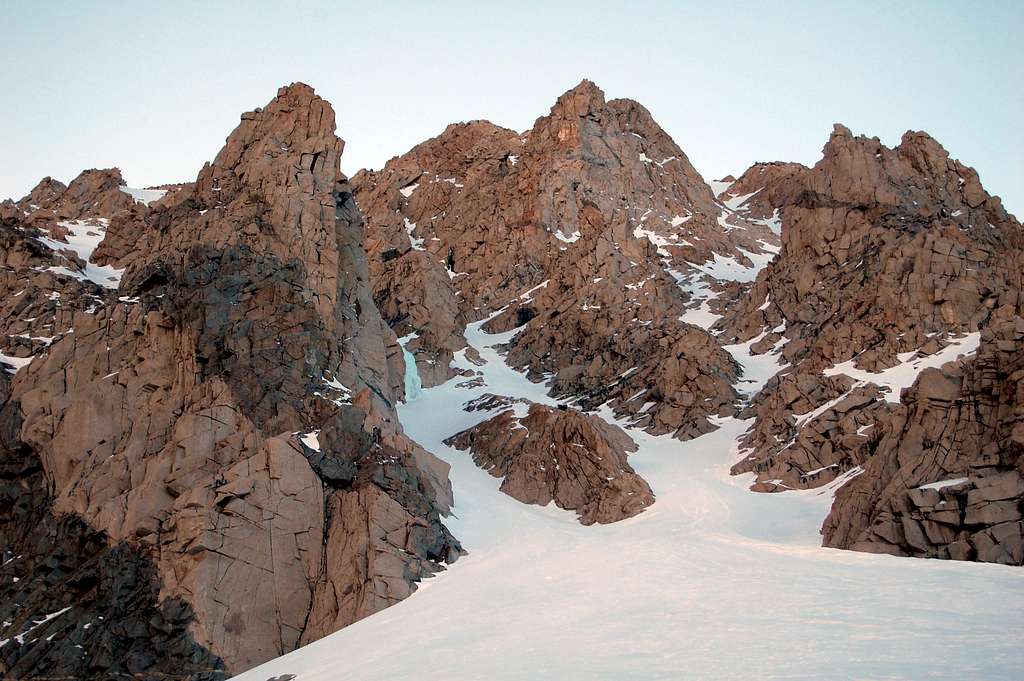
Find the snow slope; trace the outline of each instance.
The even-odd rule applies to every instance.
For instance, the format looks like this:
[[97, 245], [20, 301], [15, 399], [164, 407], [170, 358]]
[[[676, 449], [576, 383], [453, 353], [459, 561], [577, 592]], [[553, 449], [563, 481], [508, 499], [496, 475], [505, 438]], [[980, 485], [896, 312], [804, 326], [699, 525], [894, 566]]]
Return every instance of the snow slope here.
[[[750, 424], [726, 418], [715, 432], [686, 443], [631, 430], [641, 449], [629, 459], [656, 492], [657, 503], [639, 516], [609, 526], [581, 526], [570, 511], [524, 505], [498, 491], [499, 480], [473, 466], [470, 456], [442, 445], [442, 439], [491, 415], [461, 411], [461, 404], [485, 392], [516, 395], [551, 404], [543, 389], [507, 367], [493, 346], [514, 334], [486, 335], [478, 322], [467, 329], [467, 338], [486, 360], [484, 388], [457, 388], [460, 379], [426, 390], [399, 408], [407, 433], [451, 464], [457, 515], [446, 522], [470, 553], [445, 572], [424, 582], [411, 598], [306, 647], [236, 677], [248, 681], [262, 681], [282, 675], [295, 675], [295, 681], [325, 681], [329, 679], [562, 680], [611, 679], [1020, 679], [1024, 663], [1024, 570], [996, 565], [898, 558], [820, 548], [818, 530], [835, 489], [769, 495], [748, 492], [749, 477], [729, 477], [727, 468], [740, 457], [734, 441]], [[728, 348], [746, 368], [749, 391], [779, 369], [775, 356], [750, 356], [747, 344]], [[462, 353], [455, 361], [470, 368]]]
[[100, 266], [91, 262], [91, 255], [105, 237], [108, 220], [100, 219], [93, 222], [83, 221], [71, 221], [58, 223], [67, 230], [66, 243], [46, 237], [38, 237], [39, 241], [58, 252], [68, 250], [72, 251], [85, 262], [85, 268], [80, 271], [61, 266], [49, 267], [49, 271], [84, 281], [91, 281], [109, 289], [118, 289], [124, 270], [109, 266]]
[[121, 185], [120, 190], [125, 193], [131, 196], [136, 202], [147, 206], [152, 203], [162, 198], [166, 195], [167, 191], [162, 189], [152, 189], [134, 188]]

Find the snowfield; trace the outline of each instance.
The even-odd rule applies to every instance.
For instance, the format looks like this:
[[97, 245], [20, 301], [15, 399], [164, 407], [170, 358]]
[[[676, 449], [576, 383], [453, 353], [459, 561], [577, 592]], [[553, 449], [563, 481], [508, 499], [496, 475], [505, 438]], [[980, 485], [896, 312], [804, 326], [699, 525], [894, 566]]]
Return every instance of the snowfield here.
[[92, 253], [105, 238], [108, 221], [100, 218], [94, 224], [87, 221], [68, 221], [58, 223], [67, 230], [66, 243], [46, 237], [40, 237], [36, 239], [57, 252], [70, 250], [85, 262], [85, 270], [77, 271], [61, 266], [48, 267], [47, 270], [83, 281], [91, 281], [109, 289], [118, 289], [124, 270], [113, 267], [96, 265], [91, 260]]
[[[477, 322], [466, 333], [484, 359], [485, 388], [458, 388], [461, 378], [421, 392], [399, 409], [407, 434], [450, 464], [456, 507], [447, 524], [469, 553], [436, 577], [424, 581], [409, 599], [321, 640], [236, 677], [248, 681], [267, 681], [278, 676], [296, 681], [434, 679], [448, 680], [799, 679], [1024, 679], [1024, 570], [996, 565], [899, 558], [820, 548], [819, 530], [835, 489], [765, 495], [747, 491], [752, 476], [729, 477], [728, 467], [741, 457], [735, 441], [751, 423], [723, 418], [717, 431], [687, 443], [629, 430], [641, 448], [629, 460], [655, 491], [657, 502], [642, 515], [611, 525], [583, 527], [569, 511], [525, 505], [497, 491], [500, 481], [474, 466], [469, 455], [444, 446], [441, 440], [494, 414], [462, 411], [463, 403], [486, 392], [519, 396], [551, 404], [543, 389], [507, 367], [494, 346], [514, 334], [487, 335]], [[751, 357], [748, 344], [728, 347], [746, 369], [744, 391], [751, 391], [779, 369], [776, 356]], [[455, 361], [472, 368], [462, 354]]]
[[119, 189], [133, 198], [136, 202], [147, 206], [156, 201], [162, 198], [167, 194], [167, 190], [159, 189], [152, 189], [134, 188], [125, 186], [121, 186]]

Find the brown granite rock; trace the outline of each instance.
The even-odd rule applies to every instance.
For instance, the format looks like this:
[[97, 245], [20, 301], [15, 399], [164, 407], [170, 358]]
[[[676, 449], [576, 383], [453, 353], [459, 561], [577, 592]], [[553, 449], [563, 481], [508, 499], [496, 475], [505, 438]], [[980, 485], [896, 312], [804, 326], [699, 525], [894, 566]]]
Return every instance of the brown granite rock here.
[[523, 416], [511, 409], [502, 411], [495, 416], [446, 440], [446, 444], [471, 452], [475, 463], [495, 477], [503, 478], [500, 490], [524, 503], [544, 506], [553, 501], [560, 508], [577, 511], [581, 524], [610, 523], [639, 514], [654, 502], [654, 496], [649, 486], [627, 463], [628, 452], [636, 451], [636, 446], [625, 432], [600, 418], [571, 409], [562, 409], [531, 403]]
[[1024, 345], [1024, 319], [1009, 308], [999, 308], [982, 331], [982, 344], [977, 356], [943, 369], [926, 369], [895, 410], [879, 419], [871, 439], [871, 455], [864, 464], [864, 472], [838, 491], [835, 504], [823, 527], [824, 543], [829, 546], [895, 554], [1024, 565], [1024, 527], [1021, 522], [1024, 493]]
[[[46, 263], [33, 263], [32, 269], [36, 271], [46, 270], [67, 277], [93, 281], [106, 288], [116, 289], [120, 280], [111, 269], [123, 269], [122, 259], [130, 256], [140, 235], [147, 229], [145, 218], [149, 212], [149, 205], [135, 199], [129, 194], [119, 170], [114, 168], [102, 170], [85, 170], [67, 186], [49, 177], [45, 178], [25, 197], [16, 203], [9, 203], [4, 216], [5, 222], [48, 248]], [[90, 244], [87, 263], [81, 252], [86, 243]], [[111, 268], [88, 270], [88, 263]], [[8, 263], [17, 268], [27, 263]]]
[[781, 211], [783, 207], [798, 200], [801, 189], [799, 178], [809, 169], [801, 164], [782, 162], [755, 163], [738, 179], [731, 177], [723, 178], [723, 183], [728, 182], [728, 186], [721, 190], [717, 197], [724, 202], [730, 202], [736, 206], [735, 210], [748, 220], [764, 224], [777, 234], [781, 234]]
[[[996, 319], [1021, 314], [1023, 234], [1019, 223], [1004, 211], [999, 200], [984, 193], [973, 170], [950, 158], [940, 145], [924, 133], [908, 133], [894, 150], [837, 125], [819, 163], [809, 169], [793, 164], [757, 164], [727, 190], [752, 197], [744, 202], [756, 216], [778, 215], [782, 224], [782, 252], [718, 326], [722, 342], [752, 342], [752, 351], [777, 353], [781, 371], [753, 398], [745, 414], [756, 418], [744, 442], [746, 455], [733, 472], [756, 472], [755, 491], [770, 491], [821, 486], [842, 477], [851, 492], [841, 493], [825, 527], [827, 545], [974, 560], [982, 555], [959, 529], [933, 525], [891, 508], [890, 495], [906, 493], [907, 485], [933, 482], [922, 478], [943, 473], [929, 464], [932, 439], [920, 440], [921, 430], [903, 432], [907, 411], [934, 414], [937, 406], [960, 401], [960, 385], [937, 370], [925, 371], [903, 400], [863, 380], [855, 380], [831, 367], [853, 360], [854, 369], [876, 373], [905, 362], [936, 353], [966, 334], [982, 328], [982, 356], [992, 351], [991, 342], [1013, 355], [1013, 339], [986, 340]], [[975, 440], [953, 439], [946, 446], [962, 472], [983, 458]], [[996, 512], [970, 526], [977, 533], [1004, 517]], [[871, 535], [862, 525], [864, 516], [879, 519], [880, 534]], [[879, 449], [887, 437], [897, 437], [886, 455]], [[935, 421], [945, 429], [955, 412]], [[997, 385], [1007, 378], [990, 374], [987, 382]], [[993, 428], [1007, 417], [993, 414]], [[897, 467], [915, 471], [894, 477]], [[984, 555], [998, 556], [991, 546]]]
[[679, 284], [704, 276], [700, 268], [727, 258], [739, 267], [755, 267], [749, 256], [768, 259], [778, 240], [768, 227], [738, 218], [721, 206], [688, 159], [641, 105], [629, 100], [608, 100], [592, 82], [584, 81], [567, 93], [527, 132], [518, 134], [483, 121], [454, 125], [375, 172], [363, 172], [354, 177], [355, 194], [368, 219], [368, 252], [375, 298], [389, 324], [408, 341], [426, 386], [451, 378], [450, 359], [465, 343], [461, 333], [466, 324], [505, 310], [486, 327], [495, 332], [526, 325], [508, 347], [508, 360], [538, 380], [552, 379], [552, 394], [577, 396], [585, 409], [610, 401], [618, 415], [634, 417], [650, 431], [691, 437], [713, 429], [708, 416], [734, 413], [733, 362], [704, 331], [680, 322], [691, 297]]
[[[87, 279], [81, 273], [85, 263], [61, 242], [53, 238], [56, 224], [29, 224], [20, 213], [12, 213], [0, 219], [0, 318], [4, 332], [0, 339], [0, 350], [8, 359], [4, 363], [12, 371], [35, 355], [45, 352], [46, 348], [73, 328], [72, 320], [75, 314], [104, 305], [110, 297], [110, 290]], [[81, 230], [103, 229], [89, 226]]]
[[403, 357], [392, 333], [379, 316], [369, 291], [362, 219], [337, 164], [343, 143], [335, 136], [333, 109], [304, 84], [285, 87], [265, 109], [246, 113], [220, 153], [176, 199], [136, 213], [142, 225], [119, 263], [126, 268], [119, 292], [106, 294], [104, 305], [73, 313], [67, 332], [15, 376], [6, 408], [16, 425], [4, 451], [37, 458], [52, 490], [52, 514], [79, 517], [112, 545], [124, 543], [153, 563], [161, 600], [177, 599], [189, 607], [188, 634], [233, 673], [280, 655], [409, 595], [416, 581], [457, 557], [460, 547], [440, 522], [452, 501], [446, 466], [403, 436], [392, 406], [402, 396]]
[[[117, 169], [85, 171], [67, 186], [47, 177], [22, 201], [0, 203], [0, 399], [0, 544], [27, 557], [3, 566], [21, 581], [0, 580], [0, 638], [26, 632], [39, 615], [73, 607], [37, 633], [67, 641], [51, 648], [10, 643], [0, 648], [0, 672], [19, 678], [48, 673], [77, 678], [159, 674], [218, 679], [315, 640], [410, 595], [418, 580], [457, 558], [461, 548], [441, 522], [453, 502], [445, 464], [404, 436], [393, 408], [404, 392], [401, 336], [427, 386], [450, 379], [467, 324], [485, 322], [488, 332], [517, 331], [502, 350], [510, 364], [585, 411], [606, 405], [633, 426], [686, 439], [713, 430], [715, 417], [739, 415], [753, 419], [736, 472], [754, 472], [757, 492], [832, 485], [840, 490], [823, 528], [825, 545], [893, 554], [1023, 564], [1022, 235], [1020, 224], [983, 190], [977, 175], [924, 133], [908, 133], [894, 150], [837, 126], [818, 164], [764, 163], [709, 187], [646, 109], [632, 100], [606, 100], [600, 89], [584, 80], [522, 134], [482, 121], [456, 124], [375, 172], [341, 176], [333, 109], [302, 83], [283, 88], [267, 107], [248, 113], [194, 183], [160, 186], [168, 193], [147, 205], [131, 198]], [[622, 431], [586, 414], [486, 394], [465, 408], [500, 413], [448, 440], [502, 480], [502, 490], [521, 501], [576, 510], [583, 524], [612, 522], [638, 514], [655, 498], [626, 460], [634, 445]], [[841, 363], [874, 373], [936, 352], [975, 331], [981, 338], [976, 356], [924, 371], [901, 396], [832, 369]], [[723, 345], [735, 342], [778, 357], [780, 372], [744, 404], [744, 376]], [[103, 241], [83, 257], [80, 241]]]
[[85, 170], [66, 186], [50, 177], [45, 178], [25, 197], [16, 204], [26, 217], [39, 219], [68, 220], [108, 219], [119, 212], [132, 210], [137, 203], [122, 189], [125, 183], [118, 168]]

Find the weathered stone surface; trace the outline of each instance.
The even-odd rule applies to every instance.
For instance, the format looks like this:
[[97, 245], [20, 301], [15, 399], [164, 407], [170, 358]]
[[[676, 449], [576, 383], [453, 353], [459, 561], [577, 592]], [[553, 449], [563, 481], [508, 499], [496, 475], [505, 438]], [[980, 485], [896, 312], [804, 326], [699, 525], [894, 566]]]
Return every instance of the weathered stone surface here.
[[747, 253], [766, 255], [777, 237], [764, 225], [743, 222], [744, 229], [723, 230], [724, 210], [683, 153], [640, 104], [629, 100], [608, 100], [592, 82], [585, 81], [562, 96], [531, 130], [520, 135], [483, 121], [453, 126], [375, 172], [362, 172], [353, 179], [357, 198], [369, 221], [368, 249], [375, 300], [398, 335], [418, 334], [407, 346], [415, 355], [425, 386], [448, 379], [452, 352], [464, 347], [463, 326], [507, 308], [487, 329], [504, 330], [526, 325], [509, 346], [508, 360], [540, 381], [552, 377], [552, 394], [579, 396], [584, 407], [610, 402], [618, 415], [632, 417], [649, 431], [689, 438], [712, 429], [709, 416], [734, 413], [733, 362], [704, 331], [679, 322], [689, 297], [676, 282], [699, 272], [695, 266], [725, 256], [750, 264]]
[[[305, 84], [283, 87], [267, 108], [246, 114], [216, 159], [172, 199], [143, 210], [128, 206], [139, 233], [118, 243], [132, 248], [115, 260], [126, 269], [119, 291], [97, 291], [101, 304], [70, 311], [65, 332], [15, 376], [7, 404], [17, 424], [5, 451], [37, 459], [52, 490], [52, 514], [78, 517], [111, 545], [127, 545], [153, 563], [161, 601], [175, 599], [189, 607], [188, 637], [232, 673], [284, 653], [408, 595], [417, 580], [457, 557], [459, 546], [440, 522], [452, 502], [446, 466], [403, 436], [392, 406], [401, 395], [404, 363], [393, 333], [381, 320], [369, 291], [362, 220], [337, 163], [343, 144], [334, 134], [334, 111]], [[331, 569], [333, 550], [351, 551], [361, 542], [376, 558], [357, 570]], [[326, 599], [327, 593], [372, 592], [373, 597]], [[403, 539], [394, 534], [396, 516], [408, 529]], [[390, 534], [382, 538], [371, 528], [386, 523]], [[333, 505], [358, 493], [363, 502]]]
[[[818, 165], [765, 163], [710, 187], [641, 104], [611, 99], [584, 80], [522, 135], [482, 121], [454, 125], [378, 170], [342, 177], [332, 108], [302, 83], [283, 88], [267, 107], [248, 113], [194, 183], [161, 186], [168, 193], [148, 205], [132, 200], [117, 169], [86, 171], [67, 186], [47, 177], [24, 200], [0, 202], [0, 546], [10, 552], [1, 571], [0, 671], [11, 677], [153, 675], [216, 679], [306, 644], [410, 595], [419, 580], [461, 554], [441, 520], [453, 503], [446, 465], [403, 435], [393, 405], [404, 396], [402, 338], [427, 386], [446, 381], [469, 322], [496, 333], [519, 329], [502, 350], [510, 363], [584, 411], [606, 405], [632, 426], [685, 439], [713, 430], [716, 416], [753, 417], [736, 472], [756, 472], [755, 490], [771, 492], [833, 484], [840, 489], [822, 531], [827, 546], [904, 555], [1024, 564], [1022, 231], [966, 166], [923, 133], [908, 133], [894, 150], [837, 126]], [[501, 412], [449, 440], [502, 480], [502, 490], [521, 501], [573, 509], [584, 524], [612, 522], [641, 513], [655, 498], [626, 460], [634, 445], [624, 433], [587, 414], [486, 395], [465, 408]], [[870, 373], [933, 354], [973, 331], [981, 335], [976, 356], [922, 372], [901, 396], [830, 369], [845, 362]], [[741, 342], [780, 358], [780, 373], [746, 404], [737, 390], [744, 376], [723, 345]], [[83, 237], [103, 242], [86, 257], [76, 247]]]
[[[788, 163], [762, 163], [711, 191], [642, 107], [625, 99], [606, 102], [597, 87], [585, 82], [559, 99], [550, 113], [521, 135], [480, 121], [453, 127], [375, 172], [356, 177], [356, 194], [370, 216], [372, 280], [389, 322], [401, 335], [416, 334], [409, 344], [429, 384], [444, 380], [451, 353], [463, 345], [461, 327], [501, 310], [485, 327], [492, 332], [522, 327], [505, 348], [509, 362], [585, 409], [608, 402], [619, 416], [652, 432], [691, 438], [713, 428], [713, 416], [736, 415], [740, 400], [730, 385], [743, 378], [721, 344], [750, 341], [753, 352], [778, 354], [781, 371], [742, 411], [756, 419], [735, 472], [755, 471], [759, 492], [812, 487], [864, 476], [886, 424], [895, 419], [900, 395], [827, 369], [854, 359], [857, 370], [877, 372], [933, 353], [985, 324], [996, 308], [1019, 309], [1021, 236], [1019, 223], [982, 190], [975, 171], [954, 160], [925, 133], [908, 133], [894, 150], [838, 126], [814, 168]], [[705, 273], [726, 260], [746, 267], [752, 255], [773, 253], [775, 234], [782, 233], [781, 253], [754, 284], [711, 280]], [[927, 371], [918, 386], [934, 403], [959, 400], [960, 385], [940, 371]], [[705, 297], [708, 312], [725, 316], [711, 335], [682, 323], [697, 295]], [[949, 544], [947, 530], [916, 520], [887, 533]], [[1009, 509], [998, 506], [973, 514], [993, 525], [1012, 521]]]
[[[109, 678], [133, 676], [140, 678], [172, 677], [194, 681], [213, 681], [228, 677], [222, 661], [194, 641], [189, 629], [194, 615], [188, 604], [179, 598], [160, 598], [160, 577], [149, 554], [124, 542], [112, 545], [106, 537], [73, 516], [56, 517], [51, 511], [43, 471], [38, 458], [15, 448], [0, 449], [0, 534], [3, 544], [0, 572], [0, 639], [7, 642], [0, 647], [0, 672], [7, 678]], [[2, 411], [4, 441], [11, 437], [15, 411], [9, 406]]]
[[[0, 317], [3, 321], [4, 334], [0, 339], [0, 350], [5, 356], [26, 362], [33, 356], [45, 351], [47, 347], [72, 328], [74, 314], [105, 304], [106, 292], [101, 286], [58, 273], [59, 268], [76, 271], [81, 267], [66, 254], [52, 248], [40, 239], [46, 239], [54, 245], [49, 228], [26, 224], [15, 214], [0, 218]], [[13, 365], [7, 360], [6, 365], [13, 370]]]
[[143, 209], [122, 188], [125, 183], [118, 168], [85, 170], [66, 186], [50, 177], [44, 178], [30, 193], [16, 204], [21, 213], [31, 221], [60, 221], [98, 219], [108, 219], [121, 212]]
[[626, 453], [636, 451], [636, 446], [625, 432], [597, 417], [584, 414], [574, 409], [562, 409], [531, 403], [524, 414], [507, 410], [444, 441], [449, 445], [471, 452], [475, 462], [494, 476], [502, 478], [501, 491], [525, 503], [545, 505], [553, 501], [561, 508], [577, 511], [581, 524], [609, 523], [639, 514], [655, 501], [649, 485], [628, 465]]
[[[1015, 428], [1013, 374], [1021, 352], [1016, 329], [1021, 311], [1023, 233], [1019, 223], [981, 189], [976, 172], [949, 157], [939, 144], [923, 133], [907, 133], [894, 150], [837, 125], [820, 162], [810, 169], [792, 164], [757, 164], [730, 187], [729, 192], [756, 193], [746, 203], [757, 216], [777, 215], [782, 221], [782, 252], [718, 327], [725, 342], [756, 340], [753, 350], [777, 352], [783, 367], [744, 411], [756, 419], [744, 442], [748, 454], [733, 471], [757, 473], [757, 492], [812, 487], [847, 478], [823, 530], [826, 545], [902, 554], [1011, 562], [1018, 551], [1012, 524], [1020, 519], [1012, 503], [988, 502], [969, 511], [960, 489], [918, 490], [917, 486], [946, 478], [966, 477], [988, 489], [978, 465], [992, 474], [1015, 467], [1017, 455], [1003, 444]], [[874, 373], [935, 353], [963, 335], [981, 329], [979, 356], [960, 367], [924, 370], [904, 396], [883, 393], [870, 382], [827, 369], [854, 359], [855, 369]], [[1010, 544], [996, 549], [994, 526]]]
[[[982, 344], [976, 356], [941, 370], [931, 369], [922, 373], [915, 385], [904, 393], [902, 404], [879, 419], [872, 439], [871, 456], [864, 462], [864, 473], [839, 490], [832, 510], [823, 527], [825, 545], [905, 555], [987, 561], [1018, 565], [1024, 564], [1024, 539], [1021, 532], [1021, 509], [1024, 496], [1024, 447], [1011, 436], [1024, 419], [1024, 319], [1005, 308], [998, 308], [982, 332]], [[942, 482], [938, 489], [920, 487]]]
[[764, 224], [781, 235], [781, 211], [787, 206], [799, 200], [802, 187], [799, 178], [808, 171], [807, 167], [797, 163], [775, 162], [753, 164], [738, 180], [734, 178], [725, 178], [729, 183], [718, 198], [727, 202], [731, 200], [739, 203], [738, 209], [747, 219]]

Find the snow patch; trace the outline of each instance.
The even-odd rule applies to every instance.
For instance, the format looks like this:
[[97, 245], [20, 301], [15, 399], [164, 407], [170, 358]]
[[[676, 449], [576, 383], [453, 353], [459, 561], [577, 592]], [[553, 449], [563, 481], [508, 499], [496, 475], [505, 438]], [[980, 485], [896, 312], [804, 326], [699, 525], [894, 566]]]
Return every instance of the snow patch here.
[[693, 266], [711, 277], [720, 281], [727, 281], [750, 282], [756, 280], [758, 273], [772, 260], [773, 254], [757, 254], [738, 247], [738, 250], [751, 260], [752, 266], [743, 265], [735, 258], [714, 253], [712, 261]]
[[573, 243], [577, 241], [581, 236], [580, 230], [577, 230], [568, 235], [566, 235], [560, 228], [553, 234], [557, 239], [565, 243]]
[[314, 430], [306, 433], [300, 434], [299, 438], [302, 443], [311, 449], [318, 452], [321, 452], [321, 446], [319, 441], [319, 437], [320, 430]]
[[651, 243], [657, 247], [657, 253], [663, 256], [670, 257], [671, 253], [665, 247], [672, 245], [667, 239], [652, 231], [644, 228], [638, 225], [633, 231], [633, 235], [637, 238], [647, 238]]
[[924, 490], [929, 489], [936, 490], [940, 490], [944, 488], [959, 485], [963, 483], [968, 482], [969, 478], [953, 478], [955, 479], [950, 479], [933, 482], [918, 486], [918, 489]]
[[320, 377], [325, 390], [336, 394], [332, 396], [326, 395], [320, 391], [314, 391], [313, 395], [320, 397], [333, 403], [338, 406], [351, 403], [351, 389], [344, 385], [335, 377], [328, 379], [326, 375]]
[[124, 270], [108, 266], [99, 266], [90, 261], [91, 255], [105, 237], [106, 229], [106, 220], [101, 220], [99, 225], [81, 221], [67, 221], [58, 223], [68, 230], [66, 243], [47, 237], [38, 237], [39, 241], [56, 251], [71, 250], [86, 263], [82, 272], [65, 267], [51, 267], [46, 270], [85, 281], [91, 281], [109, 289], [115, 289], [119, 286]]
[[730, 211], [734, 212], [746, 210], [742, 208], [747, 201], [755, 195], [764, 189], [763, 187], [748, 194], [733, 197], [724, 201], [724, 206]]
[[408, 235], [412, 249], [422, 251], [426, 250], [424, 246], [425, 240], [422, 238], [418, 238], [414, 235], [414, 231], [416, 228], [416, 223], [410, 222], [407, 218], [403, 218], [405, 229]]
[[734, 181], [712, 181], [708, 183], [716, 199], [728, 190], [734, 183]]
[[0, 352], [0, 362], [9, 373], [15, 373], [26, 366], [32, 361], [33, 357], [22, 358], [10, 356]]
[[[71, 610], [71, 605], [58, 611], [46, 615], [39, 619], [33, 619], [30, 627], [18, 635], [13, 638], [20, 645], [24, 645], [29, 634], [33, 631], [70, 610]], [[6, 645], [11, 639], [0, 640], [0, 647]]]
[[120, 185], [119, 189], [133, 198], [135, 202], [148, 206], [152, 203], [162, 198], [167, 194], [167, 190], [157, 189], [148, 189], [134, 188]]
[[846, 375], [858, 383], [854, 386], [866, 383], [873, 383], [882, 389], [888, 402], [899, 403], [901, 390], [911, 386], [925, 368], [938, 368], [947, 363], [975, 353], [980, 345], [980, 332], [974, 332], [957, 339], [952, 339], [948, 345], [938, 352], [927, 356], [914, 358], [917, 352], [913, 351], [897, 355], [900, 364], [877, 373], [855, 368], [855, 358], [824, 370], [824, 376]]
[[542, 288], [546, 288], [550, 280], [545, 280], [537, 285], [531, 288], [519, 296], [520, 300], [527, 302], [531, 302], [533, 298], [532, 294]]
[[668, 274], [674, 278], [677, 285], [689, 296], [688, 309], [678, 320], [708, 330], [720, 319], [721, 315], [712, 313], [710, 309], [710, 301], [719, 296], [711, 288], [706, 276], [699, 274], [684, 275], [674, 269], [667, 269]]

